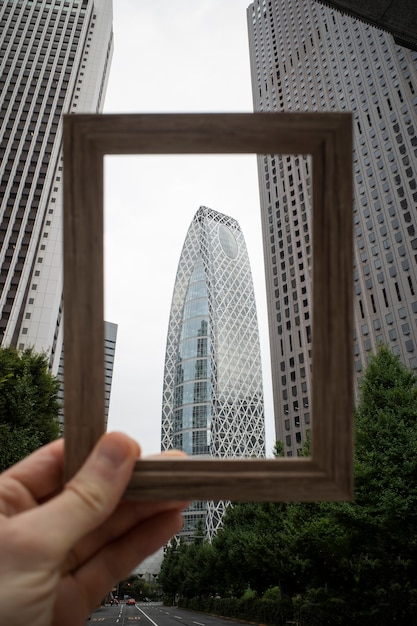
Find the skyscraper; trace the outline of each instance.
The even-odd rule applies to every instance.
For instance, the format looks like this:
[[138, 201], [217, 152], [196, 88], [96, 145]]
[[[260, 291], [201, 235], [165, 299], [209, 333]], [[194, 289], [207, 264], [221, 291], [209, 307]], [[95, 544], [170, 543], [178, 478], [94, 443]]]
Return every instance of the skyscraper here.
[[[352, 213], [355, 238], [354, 261], [355, 319], [354, 359], [356, 381], [360, 379], [370, 353], [381, 342], [386, 343], [405, 365], [417, 369], [417, 272], [417, 183], [416, 168], [417, 144], [417, 52], [396, 44], [391, 34], [313, 0], [257, 0], [247, 9], [254, 109], [264, 111], [349, 111], [353, 113], [354, 147], [353, 151], [355, 195]], [[311, 349], [311, 255], [311, 164], [308, 156], [266, 155], [258, 158], [264, 252], [268, 262], [267, 281], [272, 371], [278, 387], [274, 402], [277, 437], [283, 441], [287, 456], [298, 454], [306, 432], [310, 427]]]
[[[106, 427], [108, 421], [114, 365], [117, 333], [117, 325], [110, 322], [104, 322], [105, 350], [105, 361], [104, 365], [105, 383], [105, 421]], [[64, 420], [64, 350], [62, 350], [61, 355], [60, 362], [57, 374], [61, 384], [61, 386], [58, 398], [61, 405], [59, 419], [61, 426], [63, 426]]]
[[101, 112], [105, 93], [113, 46], [111, 0], [23, 0], [3, 0], [0, 5], [0, 142], [1, 147], [0, 172], [0, 246], [0, 343], [21, 348], [33, 346], [35, 351], [48, 351], [53, 374], [58, 372], [62, 346], [62, 174], [62, 113]]
[[393, 35], [395, 43], [406, 47], [415, 50], [417, 49], [417, 32], [415, 26], [417, 22], [417, 6], [414, 0], [401, 0], [401, 2], [390, 0], [369, 0], [365, 3], [361, 0], [326, 0], [325, 4], [338, 10], [346, 13], [359, 20], [364, 21], [380, 29], [387, 31]]
[[[172, 301], [167, 339], [163, 388], [161, 450], [182, 449], [190, 455], [208, 458], [261, 457], [265, 455], [264, 411], [260, 347], [255, 300], [250, 265], [244, 238], [238, 223], [232, 218], [205, 207], [200, 207], [193, 218], [184, 243], [178, 266]], [[208, 537], [212, 537], [220, 523], [225, 503], [196, 502], [185, 512], [184, 535], [189, 536], [195, 532], [199, 518], [203, 523]]]

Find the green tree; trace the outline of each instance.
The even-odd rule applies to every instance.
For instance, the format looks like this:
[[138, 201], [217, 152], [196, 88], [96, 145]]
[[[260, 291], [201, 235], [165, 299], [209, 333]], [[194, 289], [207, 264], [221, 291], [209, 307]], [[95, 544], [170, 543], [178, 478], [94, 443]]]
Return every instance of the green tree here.
[[166, 597], [173, 601], [177, 595], [188, 598], [199, 596], [207, 597], [216, 591], [217, 585], [214, 562], [213, 546], [204, 538], [203, 522], [199, 522], [192, 542], [186, 544], [183, 540], [167, 547], [158, 580]]
[[172, 544], [167, 546], [161, 567], [158, 579], [164, 594], [168, 598], [171, 603], [174, 603], [176, 597], [180, 592], [183, 581], [182, 572], [183, 570], [182, 563], [187, 547], [181, 538], [179, 542], [173, 541]]
[[[262, 596], [268, 588], [277, 587], [283, 600], [296, 594], [299, 614], [304, 624], [374, 626], [416, 623], [417, 607], [417, 392], [417, 378], [383, 345], [370, 360], [361, 382], [359, 402], [355, 414], [355, 496], [353, 502], [329, 503], [242, 503], [229, 508], [224, 516], [223, 525], [213, 540], [209, 569], [221, 595], [240, 597], [248, 587]], [[303, 451], [305, 455], [309, 454], [310, 442], [307, 436]], [[186, 577], [185, 569], [176, 572]]]
[[355, 577], [363, 599], [371, 597], [383, 607], [384, 616], [393, 620], [406, 619], [411, 604], [417, 595], [417, 492], [417, 379], [414, 373], [403, 365], [385, 346], [381, 346], [376, 355], [371, 358], [360, 387], [360, 402], [356, 411], [355, 505], [344, 511], [350, 514], [350, 518], [345, 521], [352, 530], [355, 552]]
[[150, 597], [153, 593], [151, 585], [146, 581], [140, 578], [139, 574], [132, 574], [125, 579], [119, 582], [118, 589], [119, 599], [123, 599], [125, 596], [129, 596], [139, 601], [146, 597]]
[[352, 503], [324, 503], [296, 504], [288, 509], [288, 557], [305, 591], [326, 590], [325, 594], [317, 593], [316, 597], [344, 601], [351, 614], [340, 624], [378, 624], [407, 623], [415, 613], [417, 594], [417, 540], [415, 530], [417, 525], [417, 379], [413, 372], [402, 365], [387, 347], [383, 346], [371, 357], [360, 386], [360, 398], [355, 414], [355, 497]]
[[282, 441], [277, 439], [275, 442], [272, 452], [273, 452], [273, 456], [276, 458], [280, 457], [284, 457], [285, 455], [284, 445]]
[[223, 589], [222, 595], [231, 595], [237, 597], [241, 597], [244, 591], [249, 587], [261, 595], [270, 587], [279, 585], [282, 577], [284, 564], [282, 558], [283, 547], [282, 542], [286, 505], [281, 503], [250, 503], [238, 503], [228, 509], [224, 517], [223, 526], [218, 532], [213, 542], [217, 572], [217, 579], [221, 582]]
[[48, 369], [48, 360], [46, 354], [36, 354], [31, 348], [21, 352], [8, 347], [0, 349], [0, 472], [23, 458], [39, 447], [59, 437], [59, 426], [58, 417], [60, 405], [58, 400], [59, 382], [57, 378], [51, 375]]

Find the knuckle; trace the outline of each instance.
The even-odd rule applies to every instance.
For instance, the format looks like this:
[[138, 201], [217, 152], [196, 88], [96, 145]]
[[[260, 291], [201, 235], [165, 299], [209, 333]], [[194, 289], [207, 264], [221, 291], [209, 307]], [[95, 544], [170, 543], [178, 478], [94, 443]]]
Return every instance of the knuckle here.
[[107, 509], [107, 500], [106, 496], [96, 485], [87, 483], [80, 484], [75, 480], [66, 485], [66, 489], [73, 493], [83, 506], [96, 514], [100, 514]]

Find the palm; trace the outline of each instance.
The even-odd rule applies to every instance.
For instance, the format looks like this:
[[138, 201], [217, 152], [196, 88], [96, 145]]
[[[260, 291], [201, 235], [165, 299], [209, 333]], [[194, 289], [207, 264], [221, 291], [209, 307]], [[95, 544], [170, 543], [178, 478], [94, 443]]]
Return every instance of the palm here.
[[[126, 469], [121, 472], [120, 484], [115, 486], [106, 467], [101, 468], [101, 487], [82, 478], [82, 472], [57, 497], [62, 485], [63, 442], [55, 440], [0, 476], [0, 543], [2, 547], [2, 558], [0, 562], [0, 581], [6, 580], [8, 585], [0, 585], [0, 622], [16, 626], [29, 623], [33, 626], [43, 626], [55, 624], [73, 626], [83, 625], [87, 617], [118, 580], [129, 574], [135, 566], [169, 539], [181, 526], [181, 503], [157, 502], [152, 503], [130, 502], [117, 503], [128, 481], [139, 448], [127, 455]], [[117, 441], [117, 434], [107, 436]], [[86, 462], [94, 467], [94, 460]], [[16, 618], [16, 605], [20, 609]], [[124, 436], [119, 435], [122, 445]]]

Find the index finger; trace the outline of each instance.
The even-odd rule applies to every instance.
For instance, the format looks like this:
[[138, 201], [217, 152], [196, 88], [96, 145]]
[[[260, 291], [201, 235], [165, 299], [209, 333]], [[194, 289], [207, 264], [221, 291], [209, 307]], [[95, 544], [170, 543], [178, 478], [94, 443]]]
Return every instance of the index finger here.
[[63, 462], [63, 456], [64, 442], [62, 438], [42, 447], [15, 465], [8, 469], [0, 475], [0, 511], [3, 515], [10, 516], [29, 509], [52, 496], [62, 488]]

